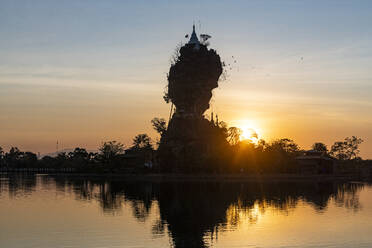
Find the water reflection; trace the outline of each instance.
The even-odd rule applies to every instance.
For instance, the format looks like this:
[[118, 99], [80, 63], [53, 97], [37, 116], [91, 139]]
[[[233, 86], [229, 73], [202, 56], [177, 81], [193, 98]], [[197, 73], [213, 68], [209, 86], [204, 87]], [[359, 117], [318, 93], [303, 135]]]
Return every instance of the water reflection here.
[[168, 232], [173, 242], [174, 247], [209, 247], [210, 243], [217, 237], [219, 232], [223, 232], [227, 227], [231, 228], [238, 227], [242, 219], [248, 220], [252, 225], [263, 215], [268, 208], [287, 214], [294, 210], [298, 204], [303, 203], [310, 205], [320, 214], [326, 211], [332, 201], [336, 206], [358, 211], [361, 207], [358, 196], [359, 191], [365, 186], [358, 183], [314, 182], [301, 183], [289, 182], [264, 183], [190, 182], [141, 182], [122, 182], [118, 180], [110, 180], [52, 176], [28, 176], [17, 174], [11, 175], [2, 175], [0, 182], [0, 196], [6, 193], [11, 197], [26, 196], [32, 192], [38, 187], [50, 189], [54, 187], [58, 192], [71, 193], [78, 201], [98, 201], [103, 213], [111, 215], [120, 214], [124, 206], [129, 206], [138, 221], [147, 222], [152, 206], [157, 206], [159, 213], [158, 219], [153, 223], [152, 232], [157, 235]]

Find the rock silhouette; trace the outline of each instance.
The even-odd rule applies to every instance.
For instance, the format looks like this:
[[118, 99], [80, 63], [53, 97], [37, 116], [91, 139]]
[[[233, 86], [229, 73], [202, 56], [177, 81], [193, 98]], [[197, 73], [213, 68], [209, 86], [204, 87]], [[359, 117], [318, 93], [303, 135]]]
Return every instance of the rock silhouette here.
[[205, 111], [209, 108], [209, 102], [212, 96], [212, 90], [218, 87], [218, 80], [223, 71], [220, 57], [215, 50], [209, 48], [198, 40], [195, 31], [194, 27], [189, 43], [180, 48], [179, 55], [174, 64], [171, 65], [168, 77], [168, 90], [167, 95], [169, 99], [175, 106], [175, 110], [169, 123], [167, 131], [161, 142], [159, 149], [159, 158], [162, 168], [166, 168], [174, 170], [188, 170], [192, 167], [199, 166], [203, 161], [202, 157], [207, 155], [211, 148], [211, 141], [215, 138], [217, 130], [214, 124], [205, 119], [203, 115]]
[[168, 96], [176, 108], [176, 115], [184, 117], [201, 118], [203, 114], [209, 107], [209, 102], [212, 96], [212, 90], [218, 87], [218, 80], [222, 72], [222, 66], [219, 55], [213, 49], [209, 49], [201, 43], [197, 49], [195, 44], [187, 44], [180, 49], [180, 55], [178, 60], [170, 69], [168, 79]]

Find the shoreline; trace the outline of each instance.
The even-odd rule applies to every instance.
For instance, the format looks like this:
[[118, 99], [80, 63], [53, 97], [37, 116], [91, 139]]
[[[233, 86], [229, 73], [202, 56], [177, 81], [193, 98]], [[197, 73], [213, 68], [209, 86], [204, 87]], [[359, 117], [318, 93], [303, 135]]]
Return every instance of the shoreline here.
[[5, 172], [1, 172], [1, 174], [29, 174], [53, 176], [57, 176], [81, 178], [96, 178], [127, 181], [167, 182], [318, 182], [341, 181], [367, 181], [372, 179], [359, 175], [352, 174], [336, 175], [317, 175], [311, 174], [307, 175], [295, 174], [252, 174], [248, 175], [240, 174], [218, 174], [214, 175], [208, 174], [196, 174], [192, 175], [188, 174], [166, 174], [162, 173], [140, 174], [115, 174], [107, 173], [103, 174], [93, 173], [39, 173]]

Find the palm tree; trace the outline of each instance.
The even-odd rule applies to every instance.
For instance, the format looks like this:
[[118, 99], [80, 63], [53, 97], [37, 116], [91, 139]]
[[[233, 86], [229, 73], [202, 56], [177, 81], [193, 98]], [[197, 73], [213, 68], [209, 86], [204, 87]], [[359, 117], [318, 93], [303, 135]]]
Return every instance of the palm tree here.
[[133, 148], [137, 149], [150, 148], [152, 149], [151, 138], [146, 134], [139, 134], [135, 136], [133, 140]]

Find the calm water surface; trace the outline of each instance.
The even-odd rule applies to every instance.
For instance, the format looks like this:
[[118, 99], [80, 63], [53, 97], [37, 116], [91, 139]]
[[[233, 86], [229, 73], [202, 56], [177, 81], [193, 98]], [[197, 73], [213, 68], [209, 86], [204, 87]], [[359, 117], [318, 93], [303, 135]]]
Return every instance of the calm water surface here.
[[364, 183], [311, 182], [307, 183], [225, 183], [181, 182], [177, 183], [125, 182], [116, 180], [38, 175], [1, 174], [0, 179], [0, 248], [100, 247], [112, 248], [117, 247], [372, 247], [372, 187]]

